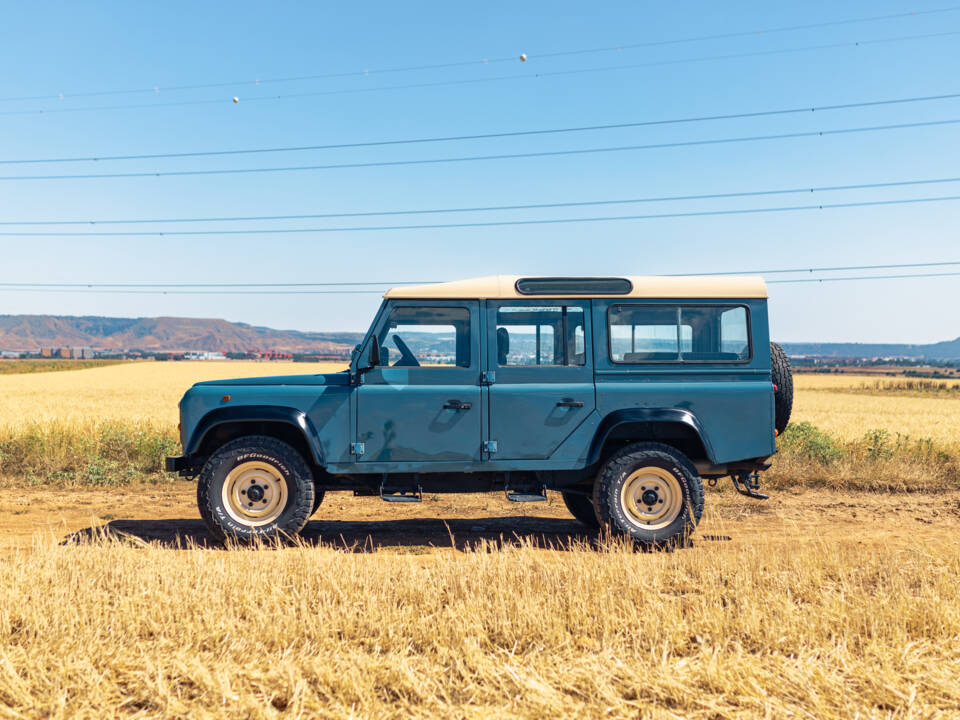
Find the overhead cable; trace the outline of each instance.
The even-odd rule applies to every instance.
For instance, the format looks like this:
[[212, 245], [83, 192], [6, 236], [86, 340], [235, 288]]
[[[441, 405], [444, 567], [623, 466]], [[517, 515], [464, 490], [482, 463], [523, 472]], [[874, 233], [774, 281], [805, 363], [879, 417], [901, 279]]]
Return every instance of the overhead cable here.
[[824, 130], [671, 142], [548, 151], [398, 160], [273, 167], [245, 168], [226, 168], [199, 170], [145, 171], [130, 172], [0, 176], [0, 181], [68, 180], [77, 179], [111, 179], [149, 177], [172, 177], [307, 171], [447, 164], [463, 162], [550, 157], [689, 147], [827, 136], [954, 125], [960, 122], [960, 118], [951, 119]]

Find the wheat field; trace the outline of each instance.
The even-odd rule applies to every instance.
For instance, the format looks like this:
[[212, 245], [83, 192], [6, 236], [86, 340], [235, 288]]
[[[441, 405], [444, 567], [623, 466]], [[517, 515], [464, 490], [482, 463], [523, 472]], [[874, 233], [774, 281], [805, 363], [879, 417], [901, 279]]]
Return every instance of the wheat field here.
[[0, 407], [0, 426], [30, 421], [59, 423], [65, 425], [107, 421], [175, 426], [179, 420], [177, 404], [185, 391], [195, 382], [226, 378], [265, 375], [305, 374], [339, 371], [346, 366], [342, 363], [313, 363], [234, 361], [189, 361], [167, 362], [140, 361], [105, 367], [57, 372], [14, 375], [0, 375], [0, 395], [5, 401]]
[[[307, 363], [239, 361], [203, 362], [154, 362], [144, 361], [83, 370], [15, 375], [0, 375], [0, 395], [5, 401], [0, 407], [0, 427], [11, 427], [27, 422], [50, 423], [73, 426], [110, 421], [170, 428], [178, 422], [177, 401], [193, 382], [229, 377], [334, 372], [345, 368], [342, 363]], [[840, 441], [858, 440], [869, 430], [880, 429], [951, 445], [960, 444], [960, 397], [915, 397], [898, 394], [869, 394], [854, 391], [874, 378], [853, 375], [799, 374], [795, 376], [795, 421], [809, 421]], [[895, 383], [896, 379], [881, 379], [882, 383]]]
[[[956, 446], [960, 443], [960, 398], [919, 397], [905, 396], [894, 393], [887, 395], [875, 395], [852, 391], [863, 383], [863, 377], [835, 378], [847, 382], [823, 389], [821, 376], [797, 375], [795, 379], [794, 421], [810, 421], [836, 439], [843, 441], [858, 440], [869, 430], [883, 429], [893, 434], [907, 435], [914, 439], [930, 439], [940, 444]], [[843, 392], [843, 388], [852, 388], [850, 392]]]

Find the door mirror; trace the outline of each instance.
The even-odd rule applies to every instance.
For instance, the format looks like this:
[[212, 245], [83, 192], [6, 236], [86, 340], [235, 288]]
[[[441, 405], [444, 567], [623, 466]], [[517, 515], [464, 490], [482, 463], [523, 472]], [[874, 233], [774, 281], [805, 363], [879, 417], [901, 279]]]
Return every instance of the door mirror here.
[[368, 370], [378, 366], [381, 364], [381, 351], [378, 337], [374, 334], [371, 338], [367, 364], [365, 368]]

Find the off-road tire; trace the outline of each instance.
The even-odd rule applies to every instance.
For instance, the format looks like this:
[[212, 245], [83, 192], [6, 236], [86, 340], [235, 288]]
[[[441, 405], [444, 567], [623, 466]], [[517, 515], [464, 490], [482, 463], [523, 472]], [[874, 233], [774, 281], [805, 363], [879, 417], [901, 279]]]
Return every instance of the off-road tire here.
[[[300, 453], [288, 444], [272, 437], [251, 435], [236, 439], [224, 445], [209, 457], [199, 475], [197, 493], [200, 513], [210, 532], [220, 541], [229, 538], [248, 543], [256, 539], [291, 538], [305, 526], [315, 502], [315, 488], [312, 474]], [[286, 486], [286, 502], [278, 516], [269, 524], [253, 526], [238, 522], [228, 511], [223, 500], [223, 487], [231, 470], [247, 462], [267, 463], [278, 471]]]
[[324, 491], [318, 489], [314, 486], [314, 498], [312, 508], [310, 515], [312, 517], [316, 512], [320, 506], [324, 498]]
[[594, 529], [600, 527], [600, 523], [597, 517], [591, 497], [585, 494], [570, 492], [562, 492], [563, 501], [570, 513], [580, 522], [586, 526]]
[[[674, 546], [685, 545], [702, 517], [705, 501], [703, 484], [692, 462], [682, 453], [670, 446], [652, 442], [640, 442], [626, 446], [608, 458], [602, 467], [594, 485], [593, 502], [600, 522], [613, 533], [629, 537], [639, 544], [646, 546]], [[653, 530], [645, 527], [631, 517], [623, 504], [622, 493], [624, 486], [634, 472], [648, 467], [659, 468], [674, 478], [682, 493], [682, 500], [678, 514], [667, 526]]]
[[792, 410], [793, 398], [793, 382], [792, 373], [788, 357], [779, 344], [770, 342], [771, 360], [771, 370], [772, 382], [777, 388], [774, 396], [775, 408], [775, 427], [778, 435], [783, 433], [789, 422]]

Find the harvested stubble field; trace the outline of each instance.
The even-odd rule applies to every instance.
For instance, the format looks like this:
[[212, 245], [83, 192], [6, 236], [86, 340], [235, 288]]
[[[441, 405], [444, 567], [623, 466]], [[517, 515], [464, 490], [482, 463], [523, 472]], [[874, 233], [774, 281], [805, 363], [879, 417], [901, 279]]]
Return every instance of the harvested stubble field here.
[[[583, 531], [553, 494], [548, 504], [509, 504], [500, 496], [428, 496], [422, 505], [388, 506], [375, 499], [329, 494], [297, 546], [223, 550], [211, 545], [194, 506], [193, 485], [152, 472], [151, 459], [173, 435], [176, 399], [190, 382], [210, 377], [321, 371], [317, 365], [237, 363], [144, 363], [70, 372], [0, 378], [0, 395], [13, 404], [0, 410], [0, 461], [7, 485], [0, 504], [4, 535], [0, 572], [0, 717], [297, 717], [751, 718], [960, 717], [960, 502], [955, 465], [960, 403], [949, 397], [916, 398], [942, 423], [933, 429], [920, 418], [908, 427], [857, 402], [904, 399], [815, 386], [816, 376], [798, 376], [797, 422], [770, 477], [780, 490], [766, 503], [751, 502], [722, 487], [708, 493], [708, 511], [691, 548], [643, 554]], [[59, 465], [32, 466], [30, 478], [12, 462], [30, 463], [53, 450]], [[837, 400], [851, 413], [846, 423], [830, 424]], [[894, 477], [916, 492], [878, 492]]]

